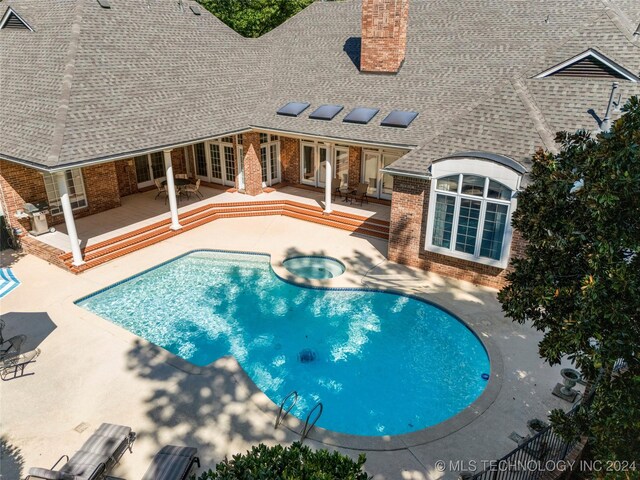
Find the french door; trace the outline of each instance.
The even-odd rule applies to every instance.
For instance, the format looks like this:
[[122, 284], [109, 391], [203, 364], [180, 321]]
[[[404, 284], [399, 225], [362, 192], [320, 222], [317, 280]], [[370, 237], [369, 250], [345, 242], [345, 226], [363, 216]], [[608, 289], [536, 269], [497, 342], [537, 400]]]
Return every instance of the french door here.
[[232, 137], [226, 137], [220, 141], [216, 141], [198, 144], [194, 145], [195, 163], [197, 177], [209, 182], [230, 186], [236, 186], [236, 152], [234, 148]]
[[301, 145], [302, 166], [301, 171], [301, 183], [318, 187], [324, 188], [326, 180], [326, 170], [327, 162], [331, 162], [333, 169], [333, 177], [341, 179], [341, 186], [348, 186], [348, 158], [349, 154], [348, 147], [337, 146], [333, 147], [326, 144], [317, 144], [309, 142], [302, 142]]
[[280, 165], [280, 150], [278, 137], [271, 135], [270, 140], [266, 143], [261, 145], [260, 151], [260, 155], [262, 178], [262, 187], [270, 186], [279, 183], [281, 180]]
[[385, 173], [380, 170], [390, 165], [402, 156], [398, 153], [381, 151], [363, 150], [362, 175], [362, 182], [368, 183], [368, 195], [378, 198], [390, 199], [393, 191], [393, 176]]
[[158, 179], [163, 180], [166, 176], [163, 152], [156, 152], [151, 154], [138, 156], [134, 158], [138, 188], [144, 188], [154, 185], [155, 180]]

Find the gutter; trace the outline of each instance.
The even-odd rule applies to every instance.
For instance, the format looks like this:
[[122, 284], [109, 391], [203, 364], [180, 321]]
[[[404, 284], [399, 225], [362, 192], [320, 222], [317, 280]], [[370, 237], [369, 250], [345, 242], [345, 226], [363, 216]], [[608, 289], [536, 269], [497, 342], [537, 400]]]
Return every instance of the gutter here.
[[26, 160], [0, 153], [0, 160], [4, 160], [19, 164], [46, 173], [52, 173], [69, 169], [110, 162], [170, 149], [178, 148], [231, 135], [234, 135], [251, 131], [251, 128], [244, 128], [210, 136], [202, 137], [188, 141], [154, 147], [91, 159], [72, 162], [59, 166], [54, 166], [48, 167], [32, 161]]

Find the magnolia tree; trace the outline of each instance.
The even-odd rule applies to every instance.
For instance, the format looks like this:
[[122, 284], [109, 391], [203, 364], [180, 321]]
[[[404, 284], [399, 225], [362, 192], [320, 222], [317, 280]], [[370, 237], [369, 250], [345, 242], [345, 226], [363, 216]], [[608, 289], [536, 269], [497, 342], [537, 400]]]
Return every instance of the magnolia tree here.
[[[636, 469], [640, 467], [640, 98], [634, 97], [624, 106], [622, 116], [608, 132], [594, 136], [584, 131], [558, 134], [557, 141], [563, 146], [557, 155], [539, 152], [534, 156], [530, 183], [518, 198], [518, 208], [513, 217], [513, 225], [521, 232], [527, 243], [525, 255], [513, 261], [513, 270], [508, 276], [509, 283], [498, 295], [506, 314], [519, 323], [529, 322], [544, 335], [539, 347], [540, 355], [551, 365], [557, 364], [564, 358], [571, 360], [595, 390], [590, 409], [584, 403], [571, 418], [559, 410], [552, 412], [551, 421], [563, 436], [573, 438], [588, 436], [591, 456], [599, 460], [636, 461]], [[611, 474], [623, 478], [638, 478], [639, 472]]]

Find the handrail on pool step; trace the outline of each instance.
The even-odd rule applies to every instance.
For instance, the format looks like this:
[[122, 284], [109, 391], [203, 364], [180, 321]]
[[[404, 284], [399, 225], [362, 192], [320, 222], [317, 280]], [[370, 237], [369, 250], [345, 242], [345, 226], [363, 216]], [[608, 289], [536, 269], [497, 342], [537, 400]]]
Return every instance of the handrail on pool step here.
[[[301, 443], [303, 443], [305, 439], [313, 428], [320, 417], [323, 411], [323, 404], [319, 401], [309, 412], [307, 416], [303, 430], [301, 434]], [[309, 424], [310, 417], [314, 411], [318, 409], [319, 407], [319, 412], [313, 421]]]
[[[280, 405], [278, 414], [275, 423], [275, 429], [277, 429], [280, 424], [284, 419], [290, 412], [296, 404], [298, 400], [298, 393], [294, 390], [287, 395], [283, 400]], [[284, 405], [290, 398], [294, 398], [290, 406], [283, 413]]]

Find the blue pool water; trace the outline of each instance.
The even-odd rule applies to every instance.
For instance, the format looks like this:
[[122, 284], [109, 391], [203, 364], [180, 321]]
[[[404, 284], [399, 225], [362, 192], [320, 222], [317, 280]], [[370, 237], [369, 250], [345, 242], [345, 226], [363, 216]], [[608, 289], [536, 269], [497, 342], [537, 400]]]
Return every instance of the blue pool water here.
[[288, 258], [282, 264], [287, 270], [295, 275], [308, 279], [328, 279], [337, 277], [343, 274], [345, 270], [344, 265], [339, 261], [330, 257], [316, 256], [300, 256]]
[[317, 425], [338, 432], [375, 436], [407, 433], [437, 424], [460, 412], [481, 394], [487, 383], [481, 376], [490, 370], [488, 357], [480, 341], [468, 328], [454, 317], [433, 305], [408, 297], [387, 293], [357, 290], [334, 290], [302, 288], [283, 281], [273, 273], [268, 256], [200, 251], [194, 252], [81, 300], [76, 303], [198, 366], [204, 366], [225, 355], [233, 355], [259, 388], [277, 404], [292, 390], [298, 390], [301, 398], [292, 413], [303, 419], [317, 401], [323, 402], [324, 411]]

